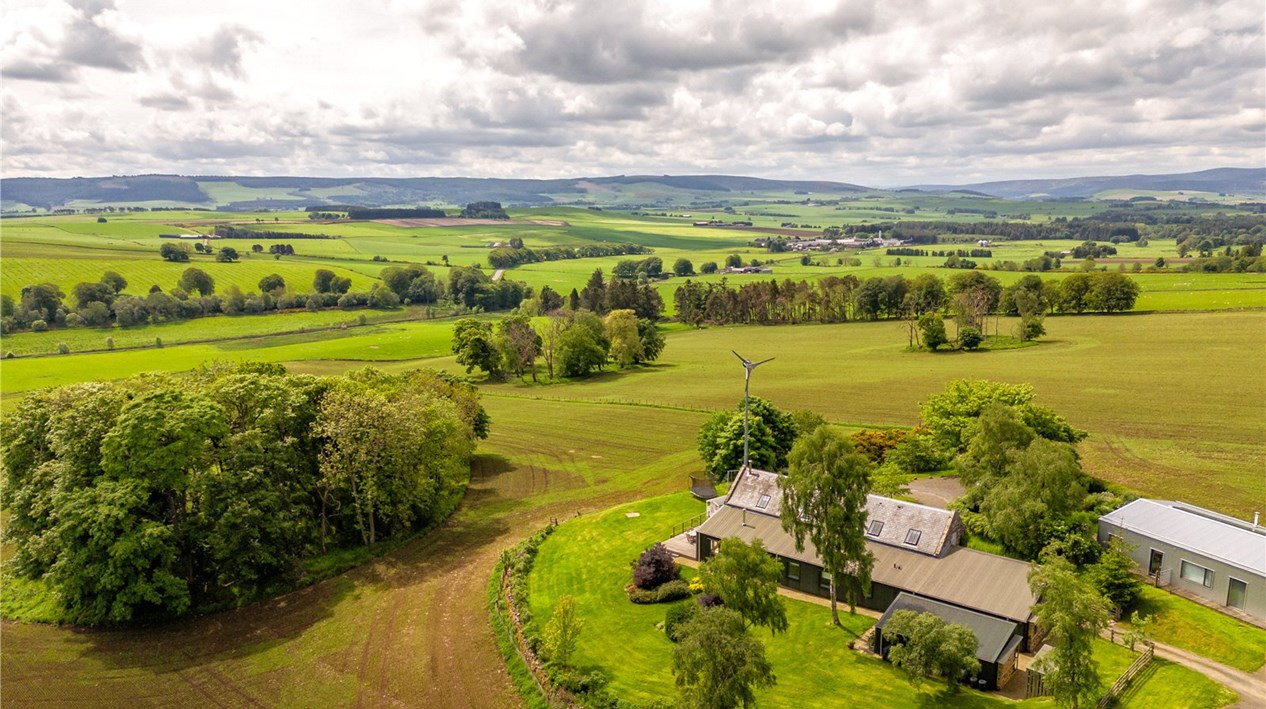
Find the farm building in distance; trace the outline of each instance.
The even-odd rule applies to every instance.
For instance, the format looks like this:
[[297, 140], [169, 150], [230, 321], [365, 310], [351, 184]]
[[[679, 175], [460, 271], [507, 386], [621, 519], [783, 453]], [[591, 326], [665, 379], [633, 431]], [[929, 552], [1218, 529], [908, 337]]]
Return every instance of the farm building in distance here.
[[[875, 556], [870, 593], [859, 601], [859, 606], [883, 612], [904, 596], [905, 603], [924, 602], [929, 610], [944, 608], [949, 616], [970, 612], [983, 617], [991, 633], [1004, 626], [1011, 629], [1005, 642], [990, 659], [994, 664], [992, 680], [981, 675], [992, 688], [1009, 677], [1014, 659], [1003, 654], [1037, 648], [1041, 639], [1032, 610], [1035, 599], [1027, 583], [1028, 563], [959, 546], [964, 527], [956, 512], [874, 495], [867, 495], [867, 549]], [[708, 501], [707, 518], [697, 528], [669, 541], [668, 547], [678, 554], [703, 561], [715, 554], [722, 538], [736, 537], [748, 542], [759, 539], [783, 565], [782, 585], [799, 591], [825, 597], [829, 595], [830, 581], [812, 544], [806, 540], [803, 551], [797, 551], [792, 537], [782, 529], [780, 518], [781, 500], [781, 475], [748, 468], [740, 473], [725, 497]], [[1013, 648], [1009, 643], [1012, 633], [1020, 638]], [[941, 616], [949, 622], [962, 622], [951, 617]]]
[[1266, 531], [1261, 526], [1181, 502], [1139, 499], [1099, 518], [1098, 535], [1101, 543], [1117, 537], [1131, 547], [1130, 556], [1156, 583], [1202, 599], [1233, 614], [1241, 613], [1266, 622]]

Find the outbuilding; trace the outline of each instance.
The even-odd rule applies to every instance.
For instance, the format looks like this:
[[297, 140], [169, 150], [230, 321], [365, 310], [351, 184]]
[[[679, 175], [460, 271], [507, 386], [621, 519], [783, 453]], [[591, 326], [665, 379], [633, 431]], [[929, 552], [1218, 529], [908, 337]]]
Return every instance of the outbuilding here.
[[994, 690], [1006, 685], [1017, 668], [1017, 657], [1023, 641], [1022, 630], [1017, 623], [903, 592], [892, 603], [877, 622], [873, 640], [873, 650], [886, 659], [893, 644], [899, 643], [900, 639], [885, 635], [884, 629], [894, 613], [900, 610], [933, 614], [950, 624], [965, 625], [973, 634], [978, 642], [976, 656], [981, 669], [976, 674], [961, 678], [963, 682], [979, 689]]
[[1266, 622], [1266, 530], [1256, 524], [1181, 502], [1145, 499], [1139, 499], [1100, 517], [1098, 537], [1102, 544], [1118, 538], [1130, 548], [1129, 555], [1156, 583], [1205, 600], [1234, 614], [1242, 613]]

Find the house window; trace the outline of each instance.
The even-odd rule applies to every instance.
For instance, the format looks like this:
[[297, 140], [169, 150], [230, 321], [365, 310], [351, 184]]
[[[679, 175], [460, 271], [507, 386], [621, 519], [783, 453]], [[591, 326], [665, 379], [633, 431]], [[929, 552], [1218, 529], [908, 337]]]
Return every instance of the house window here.
[[759, 499], [756, 505], [757, 509], [766, 509], [770, 501], [770, 495], [762, 495]]
[[879, 536], [882, 531], [884, 524], [884, 522], [880, 520], [875, 520], [870, 523], [867, 533], [870, 536]]
[[913, 529], [909, 529], [905, 539], [905, 544], [917, 546], [921, 537], [921, 530]]
[[709, 549], [711, 554], [714, 555], [719, 552], [719, 540], [715, 539], [709, 539]]
[[788, 580], [800, 581], [800, 564], [795, 561], [788, 561], [786, 568], [786, 576]]
[[820, 577], [819, 584], [820, 590], [824, 592], [829, 592], [832, 577], [830, 572], [822, 570]]
[[1213, 584], [1213, 571], [1184, 560], [1181, 563], [1181, 577], [1185, 580], [1203, 585], [1204, 587], [1211, 588]]

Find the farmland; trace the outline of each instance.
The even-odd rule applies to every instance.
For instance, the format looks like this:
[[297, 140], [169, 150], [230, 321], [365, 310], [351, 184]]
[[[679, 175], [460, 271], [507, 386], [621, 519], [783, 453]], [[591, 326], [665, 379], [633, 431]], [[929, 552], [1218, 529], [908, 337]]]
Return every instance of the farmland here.
[[[1141, 315], [1048, 317], [1048, 335], [1035, 347], [991, 352], [933, 354], [907, 351], [904, 323], [890, 322], [764, 327], [666, 328], [667, 350], [654, 366], [607, 371], [584, 381], [535, 385], [517, 381], [480, 384], [493, 421], [463, 507], [445, 527], [363, 567], [274, 601], [178, 625], [139, 630], [86, 632], [4, 621], [0, 665], [7, 699], [17, 704], [95, 705], [144, 698], [142, 703], [204, 705], [227, 701], [273, 705], [385, 704], [506, 706], [516, 701], [483, 613], [484, 583], [499, 551], [554, 517], [567, 517], [682, 489], [687, 475], [703, 470], [693, 445], [696, 430], [709, 411], [734, 405], [743, 388], [730, 351], [778, 358], [754, 378], [752, 391], [787, 409], [814, 409], [836, 424], [850, 427], [915, 425], [919, 402], [954, 378], [975, 377], [1034, 384], [1039, 399], [1091, 434], [1079, 448], [1087, 472], [1149, 495], [1186, 500], [1240, 516], [1249, 516], [1266, 496], [1260, 471], [1266, 458], [1266, 347], [1266, 276], [1260, 273], [1139, 273]], [[107, 217], [51, 216], [0, 222], [1, 292], [15, 297], [28, 283], [52, 281], [64, 290], [113, 269], [130, 281], [126, 293], [144, 294], [154, 284], [168, 291], [190, 264], [208, 271], [222, 287], [254, 291], [261, 276], [276, 272], [299, 291], [309, 289], [316, 268], [332, 269], [362, 291], [392, 262], [427, 263], [441, 277], [450, 265], [486, 263], [487, 245], [518, 236], [530, 248], [609, 241], [647, 244], [669, 269], [676, 258], [721, 262], [729, 253], [774, 261], [775, 278], [949, 274], [934, 257], [894, 260], [877, 252], [856, 253], [862, 265], [801, 265], [797, 254], [771, 254], [748, 244], [754, 233], [692, 226], [691, 220], [572, 208], [513, 210], [511, 216], [564, 221], [566, 226], [523, 225], [405, 228], [376, 223], [313, 223], [301, 212], [226, 215], [218, 212], [142, 212]], [[209, 317], [133, 328], [75, 329], [5, 335], [2, 349], [20, 356], [0, 363], [0, 393], [6, 411], [32, 388], [160, 370], [178, 372], [218, 359], [282, 362], [296, 372], [333, 373], [372, 364], [397, 372], [421, 366], [462, 372], [448, 351], [452, 320], [421, 320], [420, 308]], [[186, 265], [158, 259], [159, 233], [210, 231], [214, 220], [263, 229], [335, 234], [339, 239], [293, 241], [297, 256], [251, 255], [249, 239], [227, 242], [244, 255], [237, 264], [197, 255]], [[841, 209], [777, 204], [765, 208], [818, 224], [893, 218], [881, 209], [907, 204], [922, 218], [972, 220], [946, 210], [973, 204], [948, 195], [913, 203], [891, 194]], [[509, 270], [506, 276], [567, 293], [600, 267], [609, 273], [619, 257], [535, 263]], [[1008, 204], [1038, 220], [1092, 212], [1093, 203]], [[1028, 259], [1071, 243], [1012, 242], [998, 248], [994, 259]], [[1121, 259], [1177, 259], [1176, 245], [1154, 241], [1147, 247], [1121, 245]], [[64, 341], [72, 354], [28, 358]], [[667, 305], [680, 278], [659, 283]], [[752, 216], [757, 225], [778, 226], [786, 217]], [[902, 702], [916, 703], [920, 693], [902, 687]], [[990, 271], [1006, 284], [1024, 273]], [[815, 609], [796, 616], [810, 627]]]

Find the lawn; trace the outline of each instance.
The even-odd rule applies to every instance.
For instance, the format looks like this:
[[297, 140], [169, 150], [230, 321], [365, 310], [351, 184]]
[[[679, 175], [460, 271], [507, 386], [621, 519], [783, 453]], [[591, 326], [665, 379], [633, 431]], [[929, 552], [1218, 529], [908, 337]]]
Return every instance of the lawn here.
[[1155, 620], [1149, 628], [1150, 636], [1157, 641], [1190, 651], [1247, 672], [1256, 672], [1266, 664], [1266, 631], [1249, 625], [1192, 601], [1151, 586], [1144, 586], [1142, 598], [1135, 608], [1141, 615], [1153, 615]]
[[[584, 621], [574, 663], [584, 671], [601, 668], [611, 676], [611, 689], [623, 699], [640, 702], [676, 694], [671, 669], [672, 644], [656, 625], [662, 622], [668, 605], [636, 605], [629, 602], [622, 589], [631, 579], [629, 565], [644, 548], [667, 537], [673, 524], [699, 513], [703, 506], [684, 492], [643, 500], [571, 520], [560, 526], [540, 547], [530, 581], [532, 615], [543, 623], [560, 596], [571, 594]], [[870, 617], [842, 615], [845, 630], [831, 627], [829, 608], [811, 603], [787, 600], [790, 631], [777, 637], [758, 630], [779, 683], [757, 694], [762, 707], [890, 706], [895, 707], [952, 706], [975, 707], [1007, 706], [1015, 703], [969, 689], [949, 697], [937, 682], [914, 683], [886, 663], [851, 651], [847, 644], [874, 623]], [[1229, 702], [1234, 696], [1194, 671], [1165, 662], [1128, 697], [1122, 706], [1146, 707], [1172, 704], [1155, 701], [1181, 687], [1181, 706], [1213, 708]], [[1106, 688], [1135, 658], [1134, 652], [1100, 641], [1095, 650]], [[1021, 702], [1027, 706], [1051, 706], [1050, 698]]]

